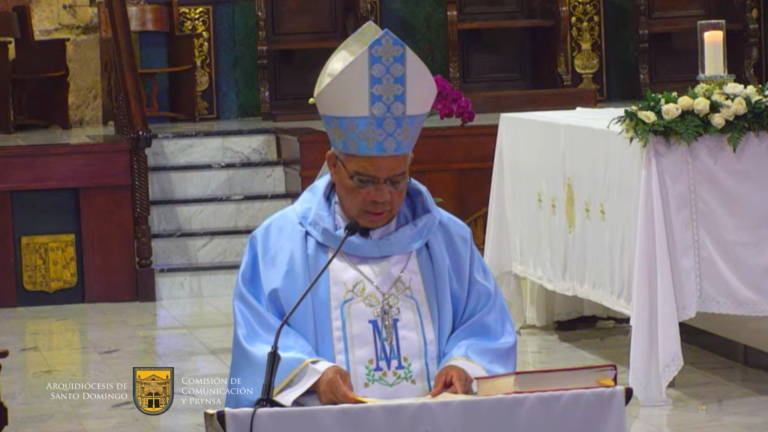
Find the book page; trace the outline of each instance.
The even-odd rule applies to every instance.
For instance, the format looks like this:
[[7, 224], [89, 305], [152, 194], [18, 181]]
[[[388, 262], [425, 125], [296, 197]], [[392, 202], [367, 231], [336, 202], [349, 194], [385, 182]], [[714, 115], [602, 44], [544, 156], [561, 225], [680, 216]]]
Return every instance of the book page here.
[[471, 395], [459, 395], [445, 392], [435, 397], [427, 396], [412, 398], [386, 399], [378, 399], [357, 397], [356, 399], [364, 403], [373, 404], [411, 403], [418, 402], [434, 401], [475, 398], [477, 396]]

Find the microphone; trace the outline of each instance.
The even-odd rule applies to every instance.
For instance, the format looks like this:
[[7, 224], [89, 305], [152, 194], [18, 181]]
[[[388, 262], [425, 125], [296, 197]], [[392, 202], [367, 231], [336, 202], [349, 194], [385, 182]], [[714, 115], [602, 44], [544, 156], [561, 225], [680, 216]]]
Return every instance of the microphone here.
[[364, 231], [369, 232], [371, 230], [361, 227], [359, 223], [355, 221], [350, 221], [345, 228], [345, 233], [339, 245], [323, 267], [314, 279], [309, 285], [295, 304], [282, 320], [277, 330], [272, 347], [268, 355], [264, 381], [261, 396], [256, 402], [254, 408], [254, 413], [258, 408], [269, 407], [279, 407], [283, 405], [273, 399], [274, 388], [276, 375], [280, 361], [280, 356], [278, 352], [278, 343], [282, 330], [299, 306], [340, 251], [343, 245], [348, 238]]

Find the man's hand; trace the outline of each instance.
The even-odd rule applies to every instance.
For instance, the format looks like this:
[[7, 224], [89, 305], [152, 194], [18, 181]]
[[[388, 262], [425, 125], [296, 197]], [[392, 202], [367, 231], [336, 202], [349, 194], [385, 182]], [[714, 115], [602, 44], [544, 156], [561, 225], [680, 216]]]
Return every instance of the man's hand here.
[[324, 405], [349, 404], [361, 403], [355, 397], [350, 377], [347, 371], [337, 366], [331, 366], [326, 370], [310, 389], [317, 393], [319, 401]]
[[463, 369], [457, 366], [449, 365], [439, 371], [435, 379], [435, 385], [433, 390], [430, 394], [430, 396], [435, 397], [444, 392], [456, 394], [468, 394], [472, 392], [472, 388], [473, 378]]

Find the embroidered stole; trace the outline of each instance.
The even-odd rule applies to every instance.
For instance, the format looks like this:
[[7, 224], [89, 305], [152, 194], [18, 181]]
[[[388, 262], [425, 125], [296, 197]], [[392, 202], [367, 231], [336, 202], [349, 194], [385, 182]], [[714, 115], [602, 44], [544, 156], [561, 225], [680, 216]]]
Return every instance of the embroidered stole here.
[[436, 339], [419, 266], [414, 252], [398, 284], [392, 287], [408, 258], [408, 254], [376, 259], [348, 256], [368, 278], [376, 282], [381, 289], [396, 296], [399, 313], [393, 319], [393, 344], [387, 343], [385, 330], [380, 318], [374, 317], [374, 310], [381, 305], [382, 294], [343, 258], [339, 255], [329, 267], [335, 362], [349, 371], [355, 393], [362, 397], [386, 399], [423, 396], [429, 393], [437, 369], [436, 348]]

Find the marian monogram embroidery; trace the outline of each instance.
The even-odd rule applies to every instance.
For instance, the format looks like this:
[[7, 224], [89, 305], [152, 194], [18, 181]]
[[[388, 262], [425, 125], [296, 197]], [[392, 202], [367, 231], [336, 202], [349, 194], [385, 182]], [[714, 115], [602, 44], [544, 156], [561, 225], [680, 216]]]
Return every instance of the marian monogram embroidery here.
[[[346, 289], [344, 299], [360, 299], [375, 316], [367, 322], [371, 327], [371, 336], [373, 343], [373, 352], [364, 367], [366, 380], [364, 384], [365, 389], [375, 385], [379, 385], [391, 388], [403, 384], [416, 385], [412, 370], [412, 363], [408, 357], [402, 354], [398, 326], [401, 320], [396, 317], [399, 313], [400, 296], [414, 296], [411, 287], [400, 280], [395, 285], [385, 299], [380, 298], [375, 291], [367, 289], [365, 281], [361, 280], [350, 286], [345, 285]], [[390, 315], [393, 335], [386, 335], [379, 320], [379, 312], [385, 300], [388, 305], [387, 310], [395, 312]]]

